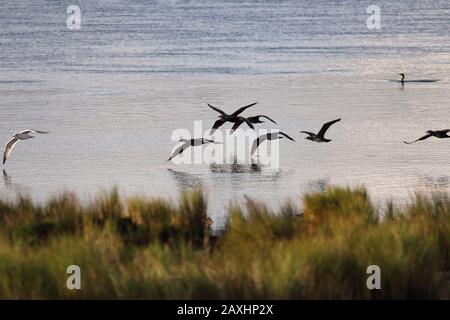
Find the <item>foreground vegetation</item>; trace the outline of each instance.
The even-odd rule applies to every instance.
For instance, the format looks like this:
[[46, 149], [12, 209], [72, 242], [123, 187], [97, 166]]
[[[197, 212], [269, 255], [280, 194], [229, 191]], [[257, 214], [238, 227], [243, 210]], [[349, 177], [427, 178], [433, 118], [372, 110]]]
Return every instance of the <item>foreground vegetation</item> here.
[[[304, 195], [301, 213], [295, 203], [287, 203], [277, 212], [271, 212], [264, 204], [248, 199], [245, 208], [234, 206], [230, 208], [228, 222], [222, 234], [217, 237], [212, 236], [206, 212], [207, 206], [203, 193], [199, 190], [183, 193], [178, 203], [160, 198], [133, 198], [122, 202], [116, 190], [88, 205], [82, 205], [73, 194], [66, 194], [39, 205], [24, 197], [13, 203], [0, 201], [0, 299], [41, 298], [148, 298], [153, 299], [232, 298], [313, 299], [319, 298], [362, 299], [450, 298], [450, 198], [442, 195], [423, 196], [418, 194], [407, 207], [397, 208], [391, 205], [381, 215], [370, 201], [364, 189], [331, 188], [322, 193]], [[81, 266], [82, 290], [68, 290], [66, 267], [73, 264]], [[367, 276], [366, 268], [373, 263], [381, 268], [381, 290], [369, 291], [366, 285]]]

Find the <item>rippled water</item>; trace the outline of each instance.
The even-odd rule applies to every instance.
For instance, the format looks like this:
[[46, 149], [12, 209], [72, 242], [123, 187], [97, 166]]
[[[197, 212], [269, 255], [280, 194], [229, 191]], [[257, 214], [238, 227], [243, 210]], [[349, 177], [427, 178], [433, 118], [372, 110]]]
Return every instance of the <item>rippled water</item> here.
[[[51, 134], [18, 144], [7, 164], [0, 195], [7, 197], [21, 191], [41, 200], [65, 190], [77, 191], [85, 200], [100, 190], [107, 190], [116, 184], [125, 195], [162, 195], [176, 197], [180, 189], [198, 185], [204, 186], [209, 198], [211, 216], [219, 220], [231, 199], [242, 200], [244, 194], [265, 200], [275, 207], [287, 198], [296, 199], [305, 191], [323, 189], [327, 184], [366, 185], [374, 199], [381, 201], [390, 198], [404, 202], [416, 189], [431, 188], [447, 189], [450, 182], [450, 141], [432, 139], [413, 145], [404, 145], [401, 141], [418, 138], [428, 129], [450, 128], [449, 106], [450, 36], [449, 26], [450, 6], [449, 1], [376, 1], [381, 9], [381, 30], [369, 30], [366, 26], [368, 1], [228, 1], [218, 0], [98, 1], [3, 0], [0, 5], [0, 139], [6, 143], [13, 132], [28, 128], [50, 130]], [[278, 128], [294, 137], [298, 142], [281, 141], [281, 162], [279, 171], [263, 167], [260, 171], [203, 165], [176, 165], [166, 161], [174, 145], [170, 139], [172, 131], [178, 128], [193, 129], [193, 120], [203, 120], [204, 126], [211, 126], [218, 115], [206, 107], [207, 102], [219, 105], [229, 112], [252, 101], [259, 101], [247, 114], [266, 114], [278, 121], [279, 127], [270, 123], [259, 127]], [[333, 141], [328, 144], [316, 144], [303, 139], [300, 130], [318, 131], [322, 123], [340, 117], [344, 120], [330, 128], [328, 135]], [[66, 7], [78, 3], [82, 11], [82, 29], [74, 32], [66, 27]], [[403, 72], [411, 79], [441, 79], [434, 83], [412, 83], [402, 86], [389, 80], [398, 78], [397, 72]]]

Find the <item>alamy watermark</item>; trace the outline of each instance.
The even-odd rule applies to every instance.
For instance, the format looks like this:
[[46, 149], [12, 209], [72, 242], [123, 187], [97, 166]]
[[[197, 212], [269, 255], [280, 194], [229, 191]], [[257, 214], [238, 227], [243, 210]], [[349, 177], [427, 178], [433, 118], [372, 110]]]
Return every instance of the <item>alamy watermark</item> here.
[[366, 10], [367, 14], [370, 14], [366, 21], [366, 25], [369, 30], [377, 30], [381, 29], [381, 10], [379, 6], [375, 5], [370, 5]]
[[81, 268], [77, 265], [71, 265], [67, 267], [66, 272], [66, 273], [71, 275], [67, 278], [66, 285], [69, 290], [73, 290], [75, 289], [80, 290], [81, 288]]
[[367, 278], [366, 285], [369, 290], [380, 290], [381, 288], [381, 270], [379, 266], [377, 265], [371, 265], [367, 267], [366, 273], [371, 275]]
[[[366, 285], [369, 290], [381, 290], [381, 268], [377, 265], [371, 265], [367, 267], [366, 272], [369, 276], [366, 281]], [[66, 273], [71, 275], [67, 278], [66, 285], [69, 290], [81, 290], [81, 268], [77, 265], [71, 265], [66, 268]]]
[[235, 131], [227, 130], [224, 132], [218, 130], [212, 133], [211, 130], [204, 131], [202, 121], [194, 121], [194, 127], [192, 132], [187, 129], [177, 129], [172, 132], [171, 137], [172, 141], [177, 142], [172, 151], [172, 155], [169, 159], [175, 164], [234, 164], [237, 159], [246, 164], [256, 164], [264, 166], [269, 166], [273, 169], [278, 169], [280, 165], [280, 154], [278, 134], [279, 130], [271, 130], [263, 129], [251, 130], [238, 129]]
[[81, 10], [80, 6], [76, 5], [72, 5], [68, 6], [66, 11], [68, 16], [66, 22], [68, 29], [73, 30], [80, 30], [81, 28]]

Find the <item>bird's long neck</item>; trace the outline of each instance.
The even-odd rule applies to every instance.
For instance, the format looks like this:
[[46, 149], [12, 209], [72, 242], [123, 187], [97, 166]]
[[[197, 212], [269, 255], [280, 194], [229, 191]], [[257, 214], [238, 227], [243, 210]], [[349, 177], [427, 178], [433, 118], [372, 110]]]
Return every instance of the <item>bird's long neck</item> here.
[[400, 75], [402, 76], [401, 80], [402, 84], [404, 81], [405, 75], [403, 74]]

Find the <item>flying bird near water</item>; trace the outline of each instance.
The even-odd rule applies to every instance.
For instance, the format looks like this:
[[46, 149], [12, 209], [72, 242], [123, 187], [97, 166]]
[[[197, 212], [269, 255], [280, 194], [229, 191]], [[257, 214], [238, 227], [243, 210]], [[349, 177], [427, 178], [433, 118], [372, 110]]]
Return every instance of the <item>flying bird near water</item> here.
[[212, 109], [220, 113], [219, 118], [214, 124], [211, 133], [213, 135], [214, 131], [224, 124], [224, 123], [229, 122], [235, 123], [240, 122], [239, 126], [240, 124], [244, 122], [252, 129], [254, 129], [254, 127], [250, 121], [246, 118], [239, 116], [240, 114], [248, 108], [253, 106], [257, 104], [257, 102], [248, 105], [240, 108], [230, 115], [225, 113], [225, 112], [218, 108], [213, 106], [212, 105], [208, 103], [207, 105]]
[[256, 151], [261, 143], [262, 143], [267, 140], [272, 140], [281, 139], [284, 137], [285, 137], [292, 141], [296, 141], [293, 138], [286, 134], [280, 131], [276, 132], [273, 132], [265, 134], [262, 135], [255, 139], [252, 146], [251, 151], [252, 156]]
[[184, 152], [187, 148], [191, 147], [198, 146], [209, 143], [219, 143], [221, 142], [216, 142], [213, 140], [203, 138], [191, 139], [185, 139], [181, 138], [179, 141], [184, 143], [177, 148], [173, 151], [171, 156], [170, 157], [167, 161], [171, 161], [170, 160]]
[[241, 116], [242, 120], [240, 120], [236, 121], [231, 130], [231, 134], [232, 133], [243, 123], [246, 122], [246, 123], [250, 122], [252, 124], [264, 123], [266, 121], [263, 121], [259, 118], [265, 118], [274, 123], [277, 124], [274, 120], [265, 115], [256, 115], [258, 116], [246, 117], [248, 118], [242, 117]]
[[36, 137], [31, 135], [31, 133], [48, 134], [49, 132], [34, 130], [25, 130], [20, 132], [13, 135], [11, 139], [6, 145], [4, 150], [3, 165], [9, 157], [13, 149], [19, 140], [26, 140]]
[[328, 139], [324, 137], [325, 134], [329, 127], [335, 123], [341, 121], [341, 118], [340, 118], [326, 123], [325, 123], [317, 134], [311, 132], [305, 131], [301, 131], [301, 133], [304, 133], [308, 135], [308, 136], [304, 138], [306, 139], [317, 142], [329, 142], [333, 140], [329, 139]]
[[448, 134], [450, 131], [450, 129], [446, 129], [444, 130], [430, 130], [426, 131], [427, 134], [415, 140], [410, 142], [404, 141], [405, 144], [410, 144], [427, 139], [431, 137], [442, 138], [450, 138], [450, 137]]

